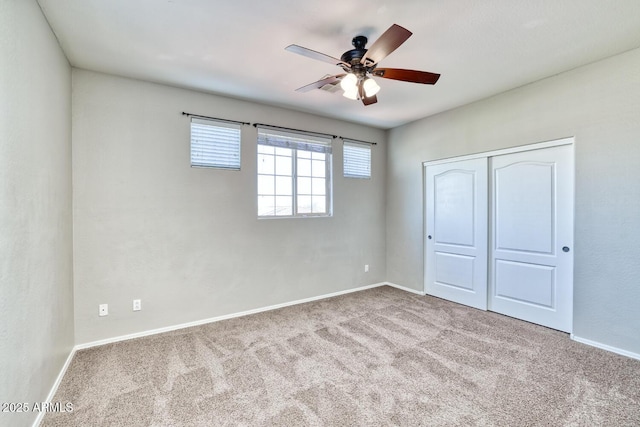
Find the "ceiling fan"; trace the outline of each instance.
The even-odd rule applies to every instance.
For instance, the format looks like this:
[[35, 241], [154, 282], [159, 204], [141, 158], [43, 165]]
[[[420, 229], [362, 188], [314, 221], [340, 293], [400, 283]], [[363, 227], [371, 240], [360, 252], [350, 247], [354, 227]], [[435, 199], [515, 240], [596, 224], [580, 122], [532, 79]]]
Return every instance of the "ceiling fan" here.
[[436, 84], [441, 74], [413, 70], [392, 68], [377, 68], [378, 63], [401, 45], [413, 34], [399, 25], [395, 24], [388, 28], [368, 49], [364, 48], [368, 41], [367, 37], [360, 35], [353, 38], [352, 42], [354, 49], [345, 52], [340, 59], [297, 45], [289, 45], [285, 50], [318, 60], [336, 65], [343, 69], [343, 73], [324, 78], [315, 82], [296, 89], [296, 91], [303, 92], [321, 88], [328, 84], [335, 85], [339, 83], [344, 92], [343, 96], [355, 100], [361, 99], [365, 106], [377, 103], [376, 93], [381, 89], [372, 77], [379, 77], [402, 81], [425, 84]]

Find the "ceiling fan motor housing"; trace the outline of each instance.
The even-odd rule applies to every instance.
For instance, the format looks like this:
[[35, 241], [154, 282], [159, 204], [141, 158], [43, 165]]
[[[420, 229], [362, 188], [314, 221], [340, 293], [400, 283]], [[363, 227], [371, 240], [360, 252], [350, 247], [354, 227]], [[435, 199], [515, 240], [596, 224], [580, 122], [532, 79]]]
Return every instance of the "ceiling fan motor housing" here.
[[356, 48], [343, 53], [340, 59], [346, 63], [351, 64], [351, 68], [343, 67], [347, 72], [351, 72], [355, 74], [360, 77], [366, 73], [366, 68], [361, 65], [360, 61], [367, 51], [365, 47], [368, 40], [367, 37], [361, 35], [353, 38], [352, 41], [352, 45]]
[[357, 49], [363, 50], [368, 41], [367, 37], [360, 35], [355, 37], [352, 40], [352, 45]]

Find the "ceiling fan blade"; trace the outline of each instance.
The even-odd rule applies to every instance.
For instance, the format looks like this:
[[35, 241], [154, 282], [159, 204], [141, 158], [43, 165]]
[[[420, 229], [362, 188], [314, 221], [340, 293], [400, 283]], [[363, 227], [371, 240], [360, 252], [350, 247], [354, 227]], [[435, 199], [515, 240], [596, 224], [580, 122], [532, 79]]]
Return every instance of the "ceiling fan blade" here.
[[310, 91], [314, 89], [319, 89], [328, 84], [333, 84], [338, 82], [347, 74], [340, 74], [325, 78], [299, 88], [295, 91], [302, 92], [306, 92]]
[[394, 51], [408, 39], [413, 34], [410, 31], [394, 23], [390, 28], [385, 31], [370, 47], [362, 58], [360, 63], [369, 66], [374, 65]]
[[362, 98], [362, 101], [365, 106], [371, 105], [372, 104], [377, 103], [377, 97], [378, 96], [374, 95], [370, 97], [366, 97]]
[[379, 68], [372, 71], [372, 75], [385, 78], [409, 82], [425, 84], [434, 84], [438, 81], [440, 74], [421, 71], [403, 69], [389, 68]]
[[364, 88], [363, 81], [358, 82], [358, 94], [364, 105], [367, 106], [372, 104], [377, 103], [377, 97], [378, 96], [374, 95], [367, 97]]
[[329, 63], [335, 65], [345, 66], [350, 67], [350, 65], [337, 58], [332, 57], [328, 55], [297, 45], [289, 45], [284, 49], [290, 52], [294, 53], [313, 59]]

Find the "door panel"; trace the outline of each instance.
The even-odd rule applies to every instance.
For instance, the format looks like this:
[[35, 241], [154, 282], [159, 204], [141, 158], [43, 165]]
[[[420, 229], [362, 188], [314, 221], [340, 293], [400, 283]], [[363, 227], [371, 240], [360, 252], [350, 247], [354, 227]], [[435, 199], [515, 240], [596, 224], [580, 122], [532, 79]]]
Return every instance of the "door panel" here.
[[425, 192], [426, 207], [425, 282], [425, 293], [485, 310], [487, 306], [487, 159], [474, 159], [427, 166]]
[[[496, 297], [523, 303], [531, 304], [552, 309], [554, 308], [555, 281], [555, 269], [554, 267], [501, 260], [496, 260], [496, 269], [495, 273], [496, 277]], [[508, 280], [511, 278], [517, 278], [517, 280]]]
[[[549, 229], [554, 223], [553, 191], [554, 169], [553, 164], [531, 163], [519, 163], [495, 169], [496, 198], [495, 203], [496, 247], [502, 250], [510, 250], [524, 252], [534, 252], [550, 254], [553, 250], [553, 230]], [[527, 187], [523, 188], [525, 182]]]
[[[565, 145], [556, 147], [491, 157], [492, 214], [491, 261], [489, 287], [489, 309], [500, 313], [564, 331], [570, 332], [572, 327], [573, 271], [573, 167], [572, 146]], [[568, 252], [562, 250], [566, 245]]]
[[450, 286], [473, 291], [473, 273], [475, 257], [442, 252], [435, 252], [435, 282], [442, 285]]
[[473, 247], [474, 243], [474, 188], [475, 172], [471, 170], [453, 169], [433, 176], [434, 184], [434, 225], [438, 232], [435, 236], [437, 244], [444, 244]]

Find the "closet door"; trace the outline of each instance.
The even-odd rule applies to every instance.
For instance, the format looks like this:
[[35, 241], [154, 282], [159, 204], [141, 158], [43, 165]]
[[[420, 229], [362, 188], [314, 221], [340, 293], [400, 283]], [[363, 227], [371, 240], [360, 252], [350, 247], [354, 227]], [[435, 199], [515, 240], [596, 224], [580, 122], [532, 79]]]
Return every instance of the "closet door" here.
[[486, 310], [487, 306], [487, 186], [487, 158], [476, 159], [426, 166], [425, 201], [426, 205], [425, 270], [425, 292], [431, 295], [474, 307]]
[[570, 333], [572, 328], [573, 284], [573, 146], [565, 145], [556, 147], [491, 157], [491, 215], [489, 309], [507, 315]]

